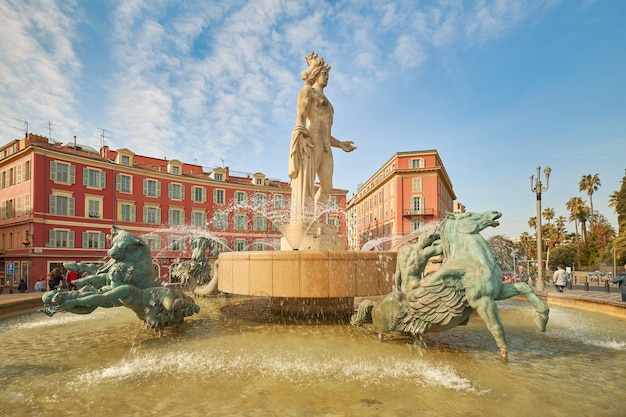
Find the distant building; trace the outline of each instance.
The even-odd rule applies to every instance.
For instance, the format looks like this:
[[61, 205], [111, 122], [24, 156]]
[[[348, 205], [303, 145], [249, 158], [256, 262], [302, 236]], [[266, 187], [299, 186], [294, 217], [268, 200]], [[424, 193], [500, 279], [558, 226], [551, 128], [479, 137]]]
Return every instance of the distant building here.
[[[106, 146], [99, 150], [73, 142], [65, 144], [49, 142], [46, 137], [28, 133], [25, 138], [15, 140], [0, 148], [0, 286], [17, 287], [20, 278], [25, 278], [30, 292], [39, 277], [46, 279], [48, 272], [66, 262], [98, 262], [104, 258], [110, 245], [109, 238], [111, 227], [115, 225], [139, 236], [150, 246], [155, 266], [162, 280], [169, 282], [171, 266], [190, 258], [190, 230], [214, 236], [224, 244], [216, 244], [211, 255], [214, 259], [221, 250], [272, 250], [280, 248], [281, 231], [264, 214], [288, 211], [291, 190], [288, 182], [269, 178], [259, 172], [252, 174], [232, 172], [228, 167], [217, 167], [206, 173], [201, 165], [139, 155], [128, 149], [111, 150]], [[337, 227], [339, 236], [346, 236], [345, 219], [341, 214], [345, 209], [347, 191], [334, 188], [330, 203], [333, 209], [324, 220]]]
[[451, 181], [436, 150], [426, 150], [422, 151], [399, 152], [394, 155], [367, 180], [348, 201], [346, 211], [346, 222], [348, 230], [348, 248], [354, 250], [361, 249], [366, 242], [379, 241], [379, 247], [389, 249], [406, 237], [430, 223], [439, 221], [447, 213], [459, 209], [463, 206], [454, 202], [456, 198]]

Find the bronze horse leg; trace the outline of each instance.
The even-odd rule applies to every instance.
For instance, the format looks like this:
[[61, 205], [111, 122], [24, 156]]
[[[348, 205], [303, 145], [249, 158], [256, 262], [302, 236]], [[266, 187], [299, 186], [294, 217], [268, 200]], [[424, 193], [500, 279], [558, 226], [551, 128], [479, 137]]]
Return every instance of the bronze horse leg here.
[[537, 313], [534, 320], [538, 328], [543, 332], [545, 332], [547, 323], [549, 318], [549, 308], [540, 300], [527, 283], [521, 282], [516, 282], [518, 283], [503, 284], [500, 293], [496, 299], [500, 300], [509, 298], [518, 295], [523, 295], [530, 303], [534, 308]]
[[508, 349], [503, 326], [501, 322], [497, 306], [494, 300], [488, 296], [483, 296], [473, 297], [466, 292], [468, 302], [472, 308], [474, 308], [485, 323], [488, 329], [494, 338], [500, 350], [501, 358], [503, 361], [507, 361], [508, 357]]

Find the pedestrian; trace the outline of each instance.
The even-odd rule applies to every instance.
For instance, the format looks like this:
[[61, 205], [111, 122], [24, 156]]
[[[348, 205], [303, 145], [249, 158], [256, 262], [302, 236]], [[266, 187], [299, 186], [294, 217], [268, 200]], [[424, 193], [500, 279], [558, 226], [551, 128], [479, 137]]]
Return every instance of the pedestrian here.
[[23, 293], [25, 293], [27, 289], [27, 285], [24, 279], [20, 279], [18, 286], [18, 292]]
[[43, 278], [40, 277], [36, 283], [35, 282], [34, 288], [36, 292], [43, 292], [45, 288], [45, 285], [43, 281]]
[[77, 289], [77, 286], [72, 283], [77, 279], [80, 278], [78, 271], [71, 270], [67, 270], [67, 283], [69, 291]]
[[515, 276], [515, 282], [521, 282], [528, 283], [529, 279], [529, 275], [528, 274], [525, 270], [525, 266], [520, 265], [518, 268], [518, 271]]
[[563, 264], [559, 264], [556, 271], [554, 272], [553, 277], [553, 282], [558, 292], [563, 292], [563, 290], [567, 283], [567, 277], [564, 265]]
[[54, 290], [62, 284], [62, 272], [60, 268], [54, 268], [50, 273], [48, 283], [50, 291]]
[[626, 302], [626, 263], [624, 266], [624, 271], [619, 274], [618, 274], [612, 279], [612, 283], [617, 284], [619, 284], [619, 288], [621, 293], [621, 297], [623, 302]]

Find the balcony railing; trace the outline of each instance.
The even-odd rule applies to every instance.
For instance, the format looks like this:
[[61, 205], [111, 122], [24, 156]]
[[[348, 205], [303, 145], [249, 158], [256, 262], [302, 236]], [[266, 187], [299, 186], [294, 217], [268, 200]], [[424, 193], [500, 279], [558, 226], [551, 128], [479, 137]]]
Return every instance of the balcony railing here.
[[416, 210], [404, 210], [403, 212], [403, 216], [432, 216], [436, 215], [434, 209], [430, 208], [424, 208], [426, 209]]

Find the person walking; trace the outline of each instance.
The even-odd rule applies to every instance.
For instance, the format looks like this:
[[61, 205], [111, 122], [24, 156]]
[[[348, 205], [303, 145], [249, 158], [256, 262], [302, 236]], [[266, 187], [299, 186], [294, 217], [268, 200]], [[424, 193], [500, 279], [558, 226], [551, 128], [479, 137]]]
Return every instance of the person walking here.
[[45, 288], [45, 284], [44, 283], [43, 278], [40, 277], [34, 286], [36, 292], [43, 292]]
[[556, 271], [554, 272], [553, 277], [553, 282], [558, 292], [563, 292], [563, 290], [567, 283], [567, 277], [564, 265], [563, 264], [559, 264]]
[[617, 284], [619, 284], [619, 289], [621, 293], [621, 297], [623, 302], [626, 302], [626, 263], [624, 266], [624, 271], [618, 274], [612, 279], [612, 283]]
[[23, 293], [25, 293], [27, 289], [27, 285], [24, 279], [20, 279], [18, 287], [18, 292]]

